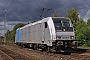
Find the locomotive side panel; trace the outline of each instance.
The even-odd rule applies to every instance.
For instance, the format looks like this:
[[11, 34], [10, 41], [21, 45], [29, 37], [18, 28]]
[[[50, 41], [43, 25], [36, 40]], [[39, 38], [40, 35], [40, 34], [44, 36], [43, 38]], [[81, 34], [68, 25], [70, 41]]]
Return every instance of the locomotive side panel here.
[[41, 39], [41, 24], [37, 24], [35, 25], [29, 26], [27, 32], [27, 37], [28, 35], [27, 39], [27, 43], [41, 43], [42, 42]]
[[15, 43], [18, 42], [20, 42], [20, 29], [19, 27], [16, 31], [16, 34]]
[[[28, 26], [22, 29], [21, 28], [20, 39], [21, 37], [20, 42], [25, 43], [42, 43], [41, 28], [41, 24], [35, 24], [37, 25]], [[17, 36], [19, 37], [18, 34]]]

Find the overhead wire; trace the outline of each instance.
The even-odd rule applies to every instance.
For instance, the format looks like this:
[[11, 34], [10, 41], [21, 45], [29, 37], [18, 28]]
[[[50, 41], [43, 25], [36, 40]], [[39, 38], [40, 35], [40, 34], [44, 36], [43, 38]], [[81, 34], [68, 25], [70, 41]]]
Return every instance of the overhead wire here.
[[8, 8], [7, 7], [7, 12], [9, 10], [11, 6], [14, 1], [15, 0], [12, 0], [12, 1]]
[[[13, 2], [14, 2], [14, 0], [12, 0], [11, 4], [8, 6], [8, 8], [5, 10], [3, 16], [1, 17], [1, 21], [2, 20], [6, 12], [8, 12], [9, 9], [9, 10]], [[8, 0], [5, 6], [8, 4]], [[5, 27], [5, 24], [4, 27]], [[7, 11], [5, 12], [5, 11]], [[5, 28], [4, 28], [5, 29]]]
[[[71, 3], [67, 5], [66, 5], [63, 7], [57, 10], [59, 10], [60, 12], [63, 8], [67, 7], [72, 4], [75, 3], [74, 1], [73, 3]], [[12, 0], [11, 4], [10, 5], [7, 10], [8, 11], [9, 10], [11, 6], [14, 1], [15, 0]], [[29, 14], [31, 11], [30, 12], [24, 15], [23, 17]], [[79, 10], [82, 9], [81, 7]], [[64, 12], [67, 12], [65, 11], [67, 10], [63, 11]], [[83, 2], [83, 1], [84, 0], [80, 1]], [[77, 4], [78, 3], [76, 3], [76, 4]], [[83, 7], [83, 9], [84, 9], [84, 8]], [[2, 19], [1, 18], [1, 20], [2, 20]], [[62, 12], [61, 12], [61, 13], [62, 13]]]
[[[12, 0], [11, 4], [9, 6], [6, 10], [8, 11], [9, 10], [11, 6], [14, 1], [15, 0]], [[1, 17], [1, 21], [3, 19], [4, 15]], [[8, 0], [6, 4], [7, 6], [8, 2]]]
[[[5, 8], [7, 5], [9, 0], [7, 0], [6, 5], [5, 3]], [[1, 11], [0, 10], [0, 12], [1, 12]]]
[[[59, 11], [60, 12], [59, 14], [63, 12], [66, 12], [67, 10], [61, 11], [62, 9], [64, 9], [65, 7], [68, 7], [69, 5], [74, 4], [75, 2], [71, 3], [62, 7], [62, 8], [58, 9], [56, 12]], [[80, 10], [86, 8], [86, 6], [83, 8], [79, 6], [79, 7], [77, 7], [77, 10]], [[31, 11], [24, 15], [23, 15], [23, 17], [29, 14]], [[52, 11], [55, 12], [52, 8]], [[81, 2], [83, 2], [83, 0]], [[76, 4], [78, 4], [78, 2]], [[79, 1], [79, 0], [78, 0]], [[60, 12], [61, 11], [61, 12]]]
[[[7, 6], [9, 0], [7, 0], [6, 4], [4, 5]], [[3, 15], [0, 20], [2, 20], [4, 15]]]

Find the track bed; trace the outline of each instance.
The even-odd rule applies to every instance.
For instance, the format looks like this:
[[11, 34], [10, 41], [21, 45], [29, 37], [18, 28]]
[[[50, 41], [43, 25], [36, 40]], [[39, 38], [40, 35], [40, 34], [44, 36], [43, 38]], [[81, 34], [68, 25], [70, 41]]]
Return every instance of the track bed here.
[[[79, 48], [76, 50], [72, 50], [74, 51], [70, 54], [72, 55], [69, 55], [65, 53], [50, 53], [44, 52], [37, 50], [33, 50], [29, 48], [22, 48], [16, 45], [16, 44], [11, 43], [8, 43], [4, 44], [0, 44], [0, 46], [7, 48], [14, 51], [22, 54], [28, 56], [32, 59], [37, 60], [90, 60], [90, 54], [89, 49], [83, 49]], [[29, 60], [29, 59], [28, 58], [28, 60]]]

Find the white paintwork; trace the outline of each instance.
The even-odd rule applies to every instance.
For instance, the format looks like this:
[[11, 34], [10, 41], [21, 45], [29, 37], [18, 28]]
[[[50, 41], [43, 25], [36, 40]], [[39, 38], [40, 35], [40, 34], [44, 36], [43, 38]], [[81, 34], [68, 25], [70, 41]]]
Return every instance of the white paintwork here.
[[[30, 43], [41, 44], [45, 44], [49, 46], [52, 46], [52, 42], [55, 40], [57, 40], [56, 36], [57, 37], [58, 36], [62, 36], [62, 38], [68, 38], [69, 38], [70, 41], [70, 35], [71, 36], [75, 36], [74, 32], [73, 31], [71, 32], [56, 32], [55, 29], [54, 23], [52, 19], [52, 17], [47, 17], [48, 18], [45, 18], [41, 20], [34, 23], [33, 23], [26, 25], [25, 26], [20, 28], [21, 32], [20, 30], [20, 42], [23, 43]], [[48, 25], [46, 29], [45, 26], [45, 22], [47, 22], [47, 26]], [[53, 17], [54, 18], [65, 18], [63, 17]], [[61, 40], [61, 39], [57, 39], [60, 40]], [[63, 41], [64, 39], [62, 39]], [[64, 40], [68, 40], [66, 39]]]
[[[48, 46], [52, 46], [52, 39], [53, 41], [55, 36], [56, 37], [54, 25], [51, 17], [46, 17], [48, 18], [45, 18], [41, 20], [34, 23], [32, 23], [20, 28], [21, 32], [20, 31], [21, 34], [20, 35], [21, 39], [20, 42], [25, 43], [32, 43], [43, 44], [47, 44]], [[47, 22], [48, 27], [46, 29], [45, 26], [45, 22]], [[43, 43], [43, 41], [44, 41], [44, 42]]]

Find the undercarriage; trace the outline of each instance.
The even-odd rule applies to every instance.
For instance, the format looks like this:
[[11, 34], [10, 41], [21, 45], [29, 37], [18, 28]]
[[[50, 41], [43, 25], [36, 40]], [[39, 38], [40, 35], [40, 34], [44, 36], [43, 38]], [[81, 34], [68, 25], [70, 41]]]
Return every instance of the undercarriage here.
[[77, 43], [76, 41], [74, 45], [73, 41], [67, 40], [66, 40], [62, 41], [64, 40], [60, 41], [57, 40], [56, 42], [53, 42], [53, 46], [51, 48], [50, 46], [50, 51], [53, 52], [67, 52], [71, 53], [72, 49], [72, 47], [77, 47]]

